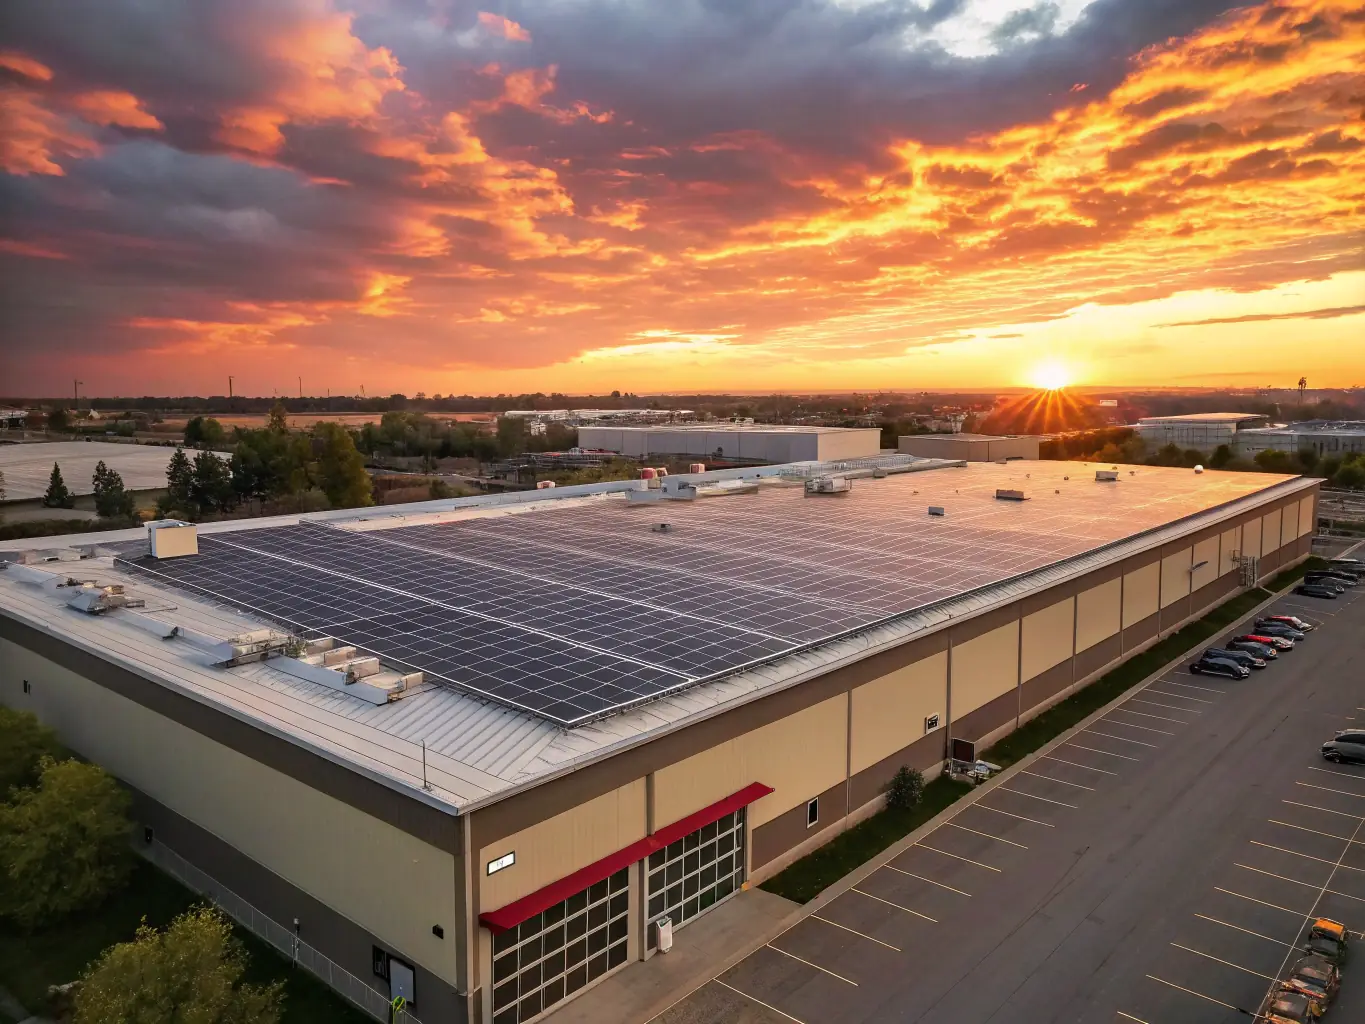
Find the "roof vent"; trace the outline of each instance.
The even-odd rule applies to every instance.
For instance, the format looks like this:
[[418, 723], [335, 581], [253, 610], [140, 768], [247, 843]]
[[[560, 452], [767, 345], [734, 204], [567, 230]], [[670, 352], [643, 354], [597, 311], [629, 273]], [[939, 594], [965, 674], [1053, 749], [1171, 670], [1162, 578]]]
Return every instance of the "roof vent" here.
[[556, 487], [556, 482], [552, 480], [539, 480], [536, 484], [536, 489], [550, 489]]
[[824, 476], [807, 480], [805, 486], [806, 495], [819, 494], [846, 494], [852, 490], [852, 482], [849, 478], [840, 476]]
[[659, 523], [651, 527], [651, 532], [662, 533], [672, 533], [674, 528], [669, 523], [665, 522], [663, 523]]
[[1027, 500], [1024, 491], [1017, 489], [1002, 489], [996, 489], [995, 496], [998, 500], [1021, 501]]
[[941, 517], [945, 516], [946, 514], [945, 508], [941, 506], [928, 506], [928, 515], [932, 516]]
[[1204, 471], [1204, 467], [1201, 465], [1196, 465], [1194, 468], [1194, 472], [1197, 474], [1202, 474]]
[[1118, 472], [1113, 470], [1096, 470], [1095, 476], [1096, 482], [1116, 482], [1119, 478]]

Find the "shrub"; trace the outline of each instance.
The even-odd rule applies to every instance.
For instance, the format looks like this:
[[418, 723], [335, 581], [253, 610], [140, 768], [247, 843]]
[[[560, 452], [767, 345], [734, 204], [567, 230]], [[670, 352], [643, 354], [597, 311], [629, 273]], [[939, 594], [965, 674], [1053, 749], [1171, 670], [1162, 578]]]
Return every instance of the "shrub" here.
[[55, 757], [60, 755], [61, 749], [54, 732], [41, 724], [35, 715], [0, 706], [0, 799], [4, 798], [11, 787], [31, 785], [36, 779], [40, 762], [44, 756]]
[[277, 1024], [283, 1004], [283, 982], [262, 986], [238, 983], [248, 967], [246, 956], [225, 918], [214, 908], [200, 906], [180, 915], [162, 932], [142, 923], [132, 941], [111, 945], [86, 972], [75, 999], [75, 1024], [139, 1024], [164, 1021], [200, 1024]]
[[922, 801], [924, 792], [924, 779], [920, 770], [905, 766], [901, 766], [888, 784], [886, 790], [888, 807], [909, 811]]
[[73, 760], [58, 761], [42, 757], [37, 787], [11, 790], [13, 802], [0, 807], [0, 911], [27, 930], [96, 904], [127, 881], [133, 863], [129, 840], [131, 825], [127, 817], [130, 796], [101, 768]]

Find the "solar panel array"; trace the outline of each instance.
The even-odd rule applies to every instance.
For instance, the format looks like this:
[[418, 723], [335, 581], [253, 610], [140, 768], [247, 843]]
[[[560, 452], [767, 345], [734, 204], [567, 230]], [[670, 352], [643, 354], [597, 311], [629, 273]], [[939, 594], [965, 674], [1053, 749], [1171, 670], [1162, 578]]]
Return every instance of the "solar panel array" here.
[[[1075, 464], [1030, 464], [1031, 470], [989, 465], [860, 481], [846, 498], [805, 497], [800, 488], [767, 488], [759, 495], [642, 505], [598, 502], [426, 525], [359, 531], [312, 524], [201, 536], [198, 557], [124, 560], [135, 571], [259, 614], [309, 636], [326, 635], [475, 693], [570, 726], [861, 628], [890, 616], [1009, 578], [1228, 501], [1265, 486], [1249, 475], [1150, 470], [1116, 484], [1064, 480]], [[1035, 499], [1022, 503], [996, 501], [994, 489], [1023, 485]], [[943, 519], [924, 515], [929, 503], [946, 506]]]

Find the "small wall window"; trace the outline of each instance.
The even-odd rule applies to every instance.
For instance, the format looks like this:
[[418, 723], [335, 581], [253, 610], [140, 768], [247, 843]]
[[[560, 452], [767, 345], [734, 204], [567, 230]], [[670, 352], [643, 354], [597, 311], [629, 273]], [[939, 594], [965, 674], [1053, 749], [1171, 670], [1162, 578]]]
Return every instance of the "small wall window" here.
[[814, 826], [818, 821], [818, 797], [809, 801], [806, 806], [806, 824], [807, 828]]

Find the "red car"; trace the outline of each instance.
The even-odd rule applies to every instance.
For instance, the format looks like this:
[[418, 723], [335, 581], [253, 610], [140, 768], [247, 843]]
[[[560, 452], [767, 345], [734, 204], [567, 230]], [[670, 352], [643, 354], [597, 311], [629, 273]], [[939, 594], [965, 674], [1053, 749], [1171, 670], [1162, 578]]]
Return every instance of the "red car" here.
[[1274, 637], [1266, 635], [1253, 633], [1238, 638], [1252, 641], [1270, 646], [1278, 650], [1290, 650], [1295, 646], [1294, 641], [1279, 637]]

